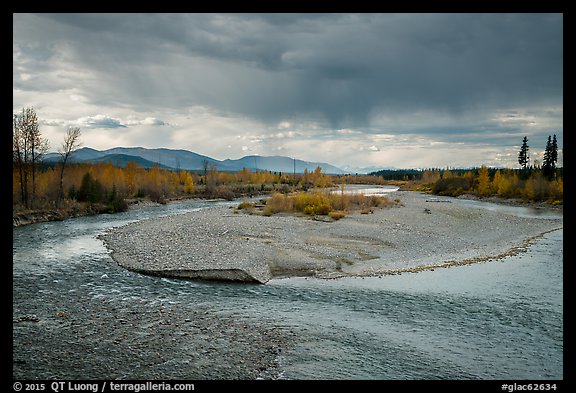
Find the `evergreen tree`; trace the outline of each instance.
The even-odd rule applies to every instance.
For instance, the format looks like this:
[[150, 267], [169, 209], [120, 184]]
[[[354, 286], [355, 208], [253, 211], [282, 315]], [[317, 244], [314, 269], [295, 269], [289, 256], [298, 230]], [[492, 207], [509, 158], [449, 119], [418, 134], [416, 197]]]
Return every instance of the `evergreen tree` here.
[[526, 135], [523, 139], [522, 145], [520, 151], [518, 155], [518, 161], [524, 170], [526, 170], [528, 163], [529, 157], [528, 155], [529, 147], [527, 143], [528, 141]]
[[555, 169], [558, 158], [558, 148], [556, 135], [554, 133], [552, 141], [552, 149], [551, 153], [552, 157], [551, 158]]
[[548, 136], [547, 144], [546, 145], [543, 160], [543, 164], [542, 168], [544, 176], [549, 179], [553, 178], [555, 173], [557, 157], [557, 143], [552, 140], [552, 136]]
[[86, 172], [82, 179], [80, 188], [76, 194], [77, 200], [81, 202], [86, 202], [93, 203], [102, 202], [104, 193], [104, 189], [99, 181], [91, 176], [90, 172]]

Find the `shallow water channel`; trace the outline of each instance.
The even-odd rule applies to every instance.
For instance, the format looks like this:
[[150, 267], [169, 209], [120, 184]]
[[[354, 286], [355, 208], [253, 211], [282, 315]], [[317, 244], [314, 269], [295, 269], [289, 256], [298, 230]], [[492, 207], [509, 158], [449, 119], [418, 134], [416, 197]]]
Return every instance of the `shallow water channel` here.
[[[209, 202], [189, 201], [154, 207], [149, 207], [118, 214], [76, 218], [60, 222], [40, 223], [13, 229], [13, 298], [21, 298], [23, 280], [35, 280], [35, 292], [28, 294], [31, 302], [53, 302], [73, 295], [74, 288], [87, 288], [88, 295], [122, 307], [122, 301], [129, 298], [153, 302], [159, 300], [175, 304], [195, 304], [217, 312], [292, 330], [298, 339], [288, 345], [279, 356], [279, 377], [287, 379], [563, 379], [563, 234], [561, 230], [548, 233], [538, 240], [524, 253], [501, 260], [459, 267], [381, 277], [324, 280], [308, 278], [273, 279], [266, 285], [247, 285], [199, 282], [144, 276], [126, 271], [115, 264], [97, 235], [112, 227], [147, 218], [183, 213], [208, 206]], [[502, 214], [540, 214], [522, 207], [496, 207], [476, 201], [464, 201], [474, 208], [502, 208]], [[21, 303], [15, 313], [26, 313]], [[64, 345], [68, 337], [60, 337]]]

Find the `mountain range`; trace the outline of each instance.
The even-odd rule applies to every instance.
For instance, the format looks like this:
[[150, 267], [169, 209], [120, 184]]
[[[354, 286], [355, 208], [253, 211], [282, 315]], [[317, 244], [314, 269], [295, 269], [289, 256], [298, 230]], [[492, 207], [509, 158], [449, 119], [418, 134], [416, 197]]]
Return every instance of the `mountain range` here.
[[[186, 150], [177, 150], [164, 148], [150, 149], [139, 147], [117, 147], [105, 150], [100, 150], [84, 147], [73, 152], [70, 158], [70, 162], [81, 162], [94, 163], [109, 162], [115, 165], [123, 167], [129, 162], [134, 162], [139, 165], [147, 168], [158, 164], [161, 168], [192, 170], [199, 171], [204, 169], [205, 165], [221, 171], [228, 171], [233, 172], [240, 171], [244, 168], [254, 171], [267, 170], [272, 172], [301, 173], [306, 169], [310, 172], [320, 166], [325, 174], [339, 174], [350, 173], [328, 163], [304, 161], [283, 156], [246, 156], [239, 159], [226, 159], [222, 161]], [[45, 157], [46, 162], [56, 162], [60, 160], [60, 155], [56, 153], [48, 153]]]

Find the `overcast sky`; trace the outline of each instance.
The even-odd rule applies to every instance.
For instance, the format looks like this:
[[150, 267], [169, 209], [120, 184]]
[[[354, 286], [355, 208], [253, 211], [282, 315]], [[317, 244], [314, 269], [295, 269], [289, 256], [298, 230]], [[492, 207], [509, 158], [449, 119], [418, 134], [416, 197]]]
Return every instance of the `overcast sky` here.
[[540, 160], [548, 135], [557, 134], [559, 147], [563, 148], [563, 15], [557, 14], [139, 14], [13, 14], [13, 111], [34, 106], [41, 121], [41, 131], [56, 151], [68, 126], [80, 126], [84, 146], [100, 149], [122, 146], [162, 147], [189, 150], [219, 159], [238, 158], [247, 155], [284, 155], [310, 161], [323, 161], [342, 167], [376, 167], [517, 166], [517, 155], [523, 136], [528, 136], [531, 158]]

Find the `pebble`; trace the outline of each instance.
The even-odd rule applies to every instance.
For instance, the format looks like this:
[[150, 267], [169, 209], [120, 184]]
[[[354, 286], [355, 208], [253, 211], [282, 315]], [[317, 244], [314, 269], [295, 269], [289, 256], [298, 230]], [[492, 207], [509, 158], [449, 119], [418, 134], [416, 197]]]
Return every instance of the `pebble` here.
[[424, 193], [397, 191], [395, 197], [401, 200], [401, 206], [377, 209], [373, 215], [349, 214], [346, 220], [323, 222], [287, 215], [269, 217], [245, 214], [228, 215], [228, 207], [213, 207], [180, 215], [144, 220], [113, 229], [101, 237], [113, 252], [112, 257], [122, 266], [128, 269], [150, 274], [171, 276], [176, 275], [195, 278], [266, 282], [276, 276], [313, 275], [326, 277], [332, 274], [362, 276], [389, 273], [393, 271], [474, 258], [498, 257], [523, 244], [526, 240], [552, 229], [562, 227], [562, 220], [557, 220], [517, 217], [479, 208], [475, 209], [456, 203], [439, 203], [434, 205], [434, 213], [424, 218], [421, 211], [430, 212], [430, 198]]

